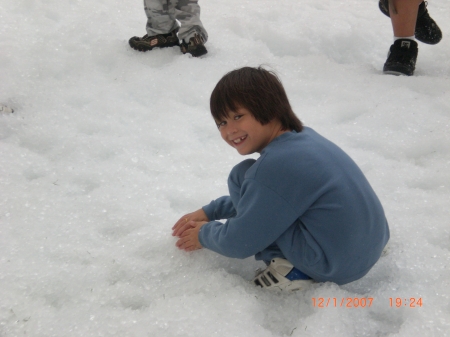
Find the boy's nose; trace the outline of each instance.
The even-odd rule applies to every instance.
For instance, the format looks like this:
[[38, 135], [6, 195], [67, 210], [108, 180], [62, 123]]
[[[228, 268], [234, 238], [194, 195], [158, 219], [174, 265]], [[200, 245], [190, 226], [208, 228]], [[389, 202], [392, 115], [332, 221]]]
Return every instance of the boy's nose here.
[[230, 135], [231, 135], [237, 132], [237, 129], [234, 127], [229, 127], [227, 130], [227, 134]]
[[232, 134], [237, 132], [237, 129], [233, 123], [228, 123], [227, 128], [227, 134]]

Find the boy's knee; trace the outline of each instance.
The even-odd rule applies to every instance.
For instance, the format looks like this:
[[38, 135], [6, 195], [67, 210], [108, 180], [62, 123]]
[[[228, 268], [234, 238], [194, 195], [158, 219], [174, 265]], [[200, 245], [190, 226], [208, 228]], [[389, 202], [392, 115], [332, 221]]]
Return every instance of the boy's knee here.
[[228, 180], [228, 184], [232, 183], [236, 185], [240, 186], [244, 180], [245, 174], [247, 171], [256, 161], [255, 159], [247, 159], [234, 166], [230, 173]]

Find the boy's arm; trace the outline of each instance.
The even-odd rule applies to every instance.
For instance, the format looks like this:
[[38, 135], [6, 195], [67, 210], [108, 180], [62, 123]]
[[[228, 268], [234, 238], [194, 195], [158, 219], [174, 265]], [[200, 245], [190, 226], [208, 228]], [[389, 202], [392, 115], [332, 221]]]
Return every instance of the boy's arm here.
[[236, 210], [233, 204], [230, 196], [224, 196], [212, 201], [207, 205], [202, 207], [202, 208], [210, 221], [214, 220], [227, 219], [234, 217], [236, 214]]
[[243, 183], [241, 198], [237, 207], [237, 212], [236, 216], [230, 219], [224, 224], [219, 225], [214, 221], [204, 224], [199, 232], [199, 241], [202, 246], [225, 256], [237, 258], [245, 258], [256, 254], [266, 248], [277, 240], [281, 234], [285, 232], [298, 218], [307, 208], [308, 203], [305, 203], [305, 209], [295, 209], [281, 196], [271, 189], [262, 184], [252, 179], [248, 179]]
[[237, 214], [229, 196], [224, 196], [210, 202], [211, 203], [198, 210], [194, 212], [183, 215], [176, 223], [172, 228], [172, 235], [180, 237], [187, 230], [195, 227], [195, 222], [208, 222], [212, 220], [225, 219], [229, 218]]

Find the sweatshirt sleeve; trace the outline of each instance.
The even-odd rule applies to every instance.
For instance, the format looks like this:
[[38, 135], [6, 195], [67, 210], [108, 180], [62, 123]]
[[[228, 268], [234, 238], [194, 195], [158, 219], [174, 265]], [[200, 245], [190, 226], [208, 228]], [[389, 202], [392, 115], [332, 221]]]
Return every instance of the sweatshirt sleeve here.
[[230, 196], [224, 196], [212, 201], [207, 205], [202, 207], [209, 220], [213, 220], [228, 219], [236, 215], [236, 211], [232, 203]]
[[294, 211], [293, 207], [283, 198], [270, 188], [253, 179], [246, 179], [243, 184], [241, 198], [236, 208], [236, 216], [230, 219], [224, 224], [214, 221], [209, 222], [202, 227], [199, 233], [199, 240], [202, 246], [214, 251], [225, 256], [236, 258], [246, 258], [256, 254], [264, 249], [274, 242], [298, 217], [298, 210]]

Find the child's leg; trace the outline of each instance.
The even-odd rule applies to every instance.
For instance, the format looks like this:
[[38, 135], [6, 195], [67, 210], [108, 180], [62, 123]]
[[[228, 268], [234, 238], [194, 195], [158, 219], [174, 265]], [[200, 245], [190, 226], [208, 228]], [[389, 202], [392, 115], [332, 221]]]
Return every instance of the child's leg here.
[[415, 66], [418, 54], [418, 46], [414, 36], [419, 6], [422, 0], [389, 0], [389, 11], [394, 33], [394, 43], [390, 48], [387, 59], [383, 68], [383, 72], [387, 74], [402, 75], [406, 75], [410, 76], [414, 74]]
[[184, 41], [188, 42], [190, 38], [197, 34], [201, 36], [204, 42], [206, 42], [208, 38], [208, 35], [200, 19], [200, 7], [198, 4], [198, 0], [173, 0], [176, 2], [175, 9], [175, 18], [181, 23], [181, 27], [178, 34], [179, 38]]
[[[256, 160], [252, 159], [247, 159], [236, 165], [231, 171], [228, 180], [228, 186], [229, 192], [233, 205], [236, 209], [240, 199], [241, 193], [241, 188], [244, 181], [247, 170], [254, 164]], [[286, 259], [286, 258], [276, 243], [274, 243], [268, 247], [261, 252], [260, 252], [254, 257], [258, 260], [262, 260], [268, 265], [276, 258]], [[291, 272], [289, 277], [293, 277], [293, 279], [300, 280], [310, 279], [310, 277], [302, 272], [296, 268], [292, 268]]]
[[[241, 188], [244, 181], [246, 172], [257, 160], [251, 159], [247, 159], [234, 166], [229, 175], [228, 180], [228, 186], [229, 192], [234, 208], [237, 209], [238, 204], [240, 200], [241, 194]], [[261, 252], [256, 255], [256, 260], [262, 260], [268, 265], [272, 259], [277, 258], [285, 258], [278, 246], [274, 243]]]
[[419, 6], [422, 0], [390, 0], [389, 3], [389, 10], [393, 28], [394, 36], [398, 38], [403, 37], [410, 37], [414, 36], [417, 17], [418, 11]]
[[144, 6], [146, 14], [148, 18], [146, 28], [148, 36], [155, 36], [159, 34], [166, 34], [171, 32], [179, 27], [179, 26], [175, 19], [175, 11], [174, 7], [170, 2], [170, 0], [144, 0]]
[[[251, 159], [246, 159], [233, 167], [228, 178], [228, 186], [229, 192], [234, 208], [237, 209], [237, 206], [240, 200], [241, 192], [241, 188], [244, 181], [246, 172], [257, 160]], [[278, 246], [274, 243], [261, 252], [256, 255], [256, 260], [262, 260], [268, 265], [272, 259], [277, 258], [285, 258], [282, 253]]]
[[[437, 24], [431, 17], [428, 12], [427, 5], [426, 1], [419, 0], [416, 2], [420, 3], [418, 7], [417, 19], [415, 23], [415, 38], [420, 41], [424, 43], [433, 45], [439, 43], [442, 38], [442, 32]], [[408, 24], [405, 25], [400, 22], [393, 22], [394, 30], [394, 36], [404, 37], [413, 36], [411, 35], [406, 35], [411, 33], [409, 32], [401, 32], [397, 29], [404, 29]], [[382, 13], [390, 17], [389, 1], [393, 2], [392, 3], [393, 7], [396, 7], [396, 4], [391, 0], [379, 0], [379, 7]], [[393, 11], [398, 13], [396, 9]]]
[[244, 180], [245, 174], [250, 167], [257, 161], [253, 159], [247, 159], [238, 164], [232, 169], [228, 178], [228, 186], [229, 192], [233, 205], [236, 209], [240, 199], [241, 187]]

